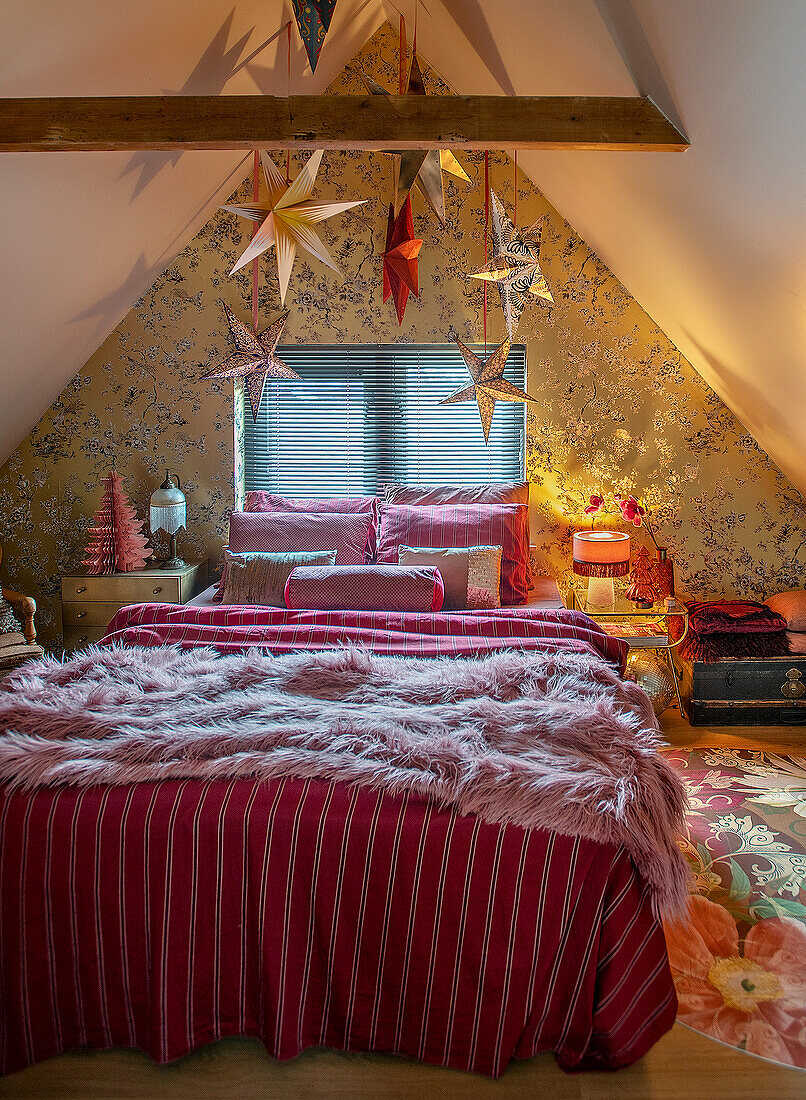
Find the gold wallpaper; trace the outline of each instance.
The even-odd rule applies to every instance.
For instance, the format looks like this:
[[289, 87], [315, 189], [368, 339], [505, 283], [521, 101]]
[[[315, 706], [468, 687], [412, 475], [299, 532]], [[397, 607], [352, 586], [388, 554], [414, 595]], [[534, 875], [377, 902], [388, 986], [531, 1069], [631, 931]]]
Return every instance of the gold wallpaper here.
[[[570, 533], [584, 522], [583, 507], [592, 491], [630, 488], [655, 500], [659, 541], [668, 545], [683, 583], [698, 594], [762, 595], [803, 584], [804, 501], [711, 389], [530, 181], [518, 176], [518, 223], [524, 225], [548, 213], [540, 258], [556, 303], [553, 310], [536, 303], [525, 308], [516, 340], [527, 343], [528, 391], [539, 400], [528, 408], [527, 473], [533, 487], [533, 538], [552, 571], [563, 580], [569, 567]], [[184, 557], [219, 556], [233, 495], [233, 390], [228, 383], [198, 381], [226, 352], [226, 325], [219, 302], [223, 297], [244, 320], [249, 318], [250, 271], [227, 274], [245, 244], [246, 221], [218, 211], [97, 350], [0, 471], [0, 540], [5, 545], [4, 580], [38, 599], [38, 625], [44, 643], [59, 643], [59, 575], [79, 568], [88, 522], [99, 503], [99, 481], [114, 461], [142, 515], [167, 466], [178, 473], [188, 497], [188, 535], [179, 542]], [[473, 185], [446, 176], [449, 224], [443, 229], [418, 197], [414, 200], [416, 233], [425, 240], [420, 256], [421, 300], [409, 299], [403, 326], [398, 326], [392, 301], [382, 303], [381, 266], [392, 172], [389, 157], [353, 152], [327, 152], [314, 195], [372, 199], [363, 206], [322, 223], [317, 229], [346, 276], [343, 282], [325, 266], [298, 255], [291, 280], [284, 342], [442, 342], [456, 334], [471, 342], [482, 336], [482, 283], [463, 274], [483, 262], [483, 154], [460, 156]], [[392, 89], [396, 84], [397, 36], [388, 25], [380, 29], [330, 90], [360, 92], [359, 66]], [[260, 310], [263, 324], [280, 305], [273, 250], [261, 262]], [[501, 153], [490, 157], [491, 184], [511, 211], [513, 200], [513, 164]], [[503, 314], [491, 293], [489, 339], [504, 338]], [[426, 67], [429, 93], [448, 91]], [[246, 198], [245, 183], [233, 202]], [[302, 158], [292, 158], [292, 175]]]

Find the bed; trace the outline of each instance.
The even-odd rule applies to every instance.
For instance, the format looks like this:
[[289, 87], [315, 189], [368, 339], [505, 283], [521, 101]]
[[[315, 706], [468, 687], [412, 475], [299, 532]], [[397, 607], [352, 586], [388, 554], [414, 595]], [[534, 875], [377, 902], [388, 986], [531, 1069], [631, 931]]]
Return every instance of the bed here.
[[[616, 1068], [638, 1059], [673, 1023], [676, 1005], [661, 923], [648, 886], [624, 845], [486, 821], [425, 798], [332, 780], [288, 778], [169, 779], [129, 784], [0, 789], [0, 887], [2, 891], [0, 1057], [5, 1074], [75, 1047], [138, 1046], [163, 1063], [224, 1035], [256, 1035], [276, 1058], [291, 1058], [310, 1045], [394, 1053], [495, 1076], [513, 1059], [553, 1049], [563, 1069]], [[623, 647], [578, 612], [507, 609], [470, 616], [303, 613], [275, 609], [138, 605], [117, 612], [108, 639], [124, 647], [210, 646], [222, 654], [244, 651], [277, 653], [348, 644], [355, 637], [384, 653], [478, 657], [515, 647], [528, 654], [595, 652], [603, 667], [623, 661]]]
[[684, 805], [680, 783], [655, 751], [657, 726], [644, 693], [620, 680], [627, 648], [582, 613], [563, 609], [553, 581], [534, 578], [530, 600], [521, 605], [464, 611], [341, 611], [221, 604], [211, 589], [186, 606], [143, 604], [120, 609], [100, 646], [61, 664], [45, 657], [0, 685], [0, 1070], [6, 1074], [73, 1048], [139, 1047], [163, 1064], [224, 1036], [256, 1036], [276, 1059], [292, 1058], [311, 1045], [394, 1054], [497, 1077], [511, 1060], [551, 1049], [564, 1069], [619, 1068], [639, 1059], [674, 1021], [677, 1006], [660, 918], [683, 905], [686, 871], [674, 835]]

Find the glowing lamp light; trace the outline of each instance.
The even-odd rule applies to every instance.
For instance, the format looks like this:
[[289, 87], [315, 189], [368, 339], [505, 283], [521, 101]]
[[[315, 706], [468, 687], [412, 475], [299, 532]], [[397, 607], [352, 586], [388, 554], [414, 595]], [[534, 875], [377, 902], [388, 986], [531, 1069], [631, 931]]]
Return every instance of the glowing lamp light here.
[[628, 575], [630, 562], [630, 536], [626, 533], [607, 530], [586, 530], [573, 534], [573, 570], [575, 574], [589, 578], [587, 604], [589, 608], [613, 609], [615, 602], [613, 578]]

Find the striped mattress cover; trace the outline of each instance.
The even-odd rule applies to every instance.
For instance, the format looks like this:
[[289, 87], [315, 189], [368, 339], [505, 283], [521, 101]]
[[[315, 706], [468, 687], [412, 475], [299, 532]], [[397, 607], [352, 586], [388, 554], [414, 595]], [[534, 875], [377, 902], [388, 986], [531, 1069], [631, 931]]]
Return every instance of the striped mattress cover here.
[[[431, 1063], [497, 1076], [510, 1060], [553, 1049], [563, 1069], [617, 1068], [637, 1060], [673, 1023], [677, 1004], [661, 926], [653, 911], [648, 889], [621, 846], [487, 822], [416, 797], [325, 781], [295, 779], [179, 780], [91, 788], [51, 787], [28, 792], [0, 787], [0, 1068], [5, 1074], [73, 1048], [139, 1047], [163, 1063], [224, 1036], [255, 1036], [279, 1059], [293, 1058], [306, 1047], [324, 1045], [344, 1050], [392, 1052]], [[224, 651], [256, 642], [278, 651], [333, 642], [357, 629], [382, 652], [403, 644], [410, 629], [410, 654], [471, 653], [486, 639], [492, 645], [585, 647], [620, 665], [622, 649], [577, 612], [487, 612], [484, 631], [477, 615], [451, 619], [452, 636], [439, 614], [393, 622], [294, 618], [312, 613], [141, 605], [118, 612], [110, 637], [125, 644], [206, 644], [214, 631]]]

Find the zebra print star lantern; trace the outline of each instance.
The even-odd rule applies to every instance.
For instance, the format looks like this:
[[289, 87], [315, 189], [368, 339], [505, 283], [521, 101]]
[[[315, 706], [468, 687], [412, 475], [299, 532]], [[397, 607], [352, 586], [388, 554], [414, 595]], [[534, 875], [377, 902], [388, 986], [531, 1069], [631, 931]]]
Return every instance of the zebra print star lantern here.
[[543, 216], [526, 229], [515, 228], [494, 191], [490, 191], [492, 203], [492, 227], [494, 251], [493, 256], [487, 264], [469, 273], [470, 277], [486, 280], [497, 284], [505, 317], [507, 331], [510, 341], [514, 338], [523, 308], [531, 295], [551, 304], [555, 302], [539, 264], [539, 255], [542, 226], [548, 215]]

